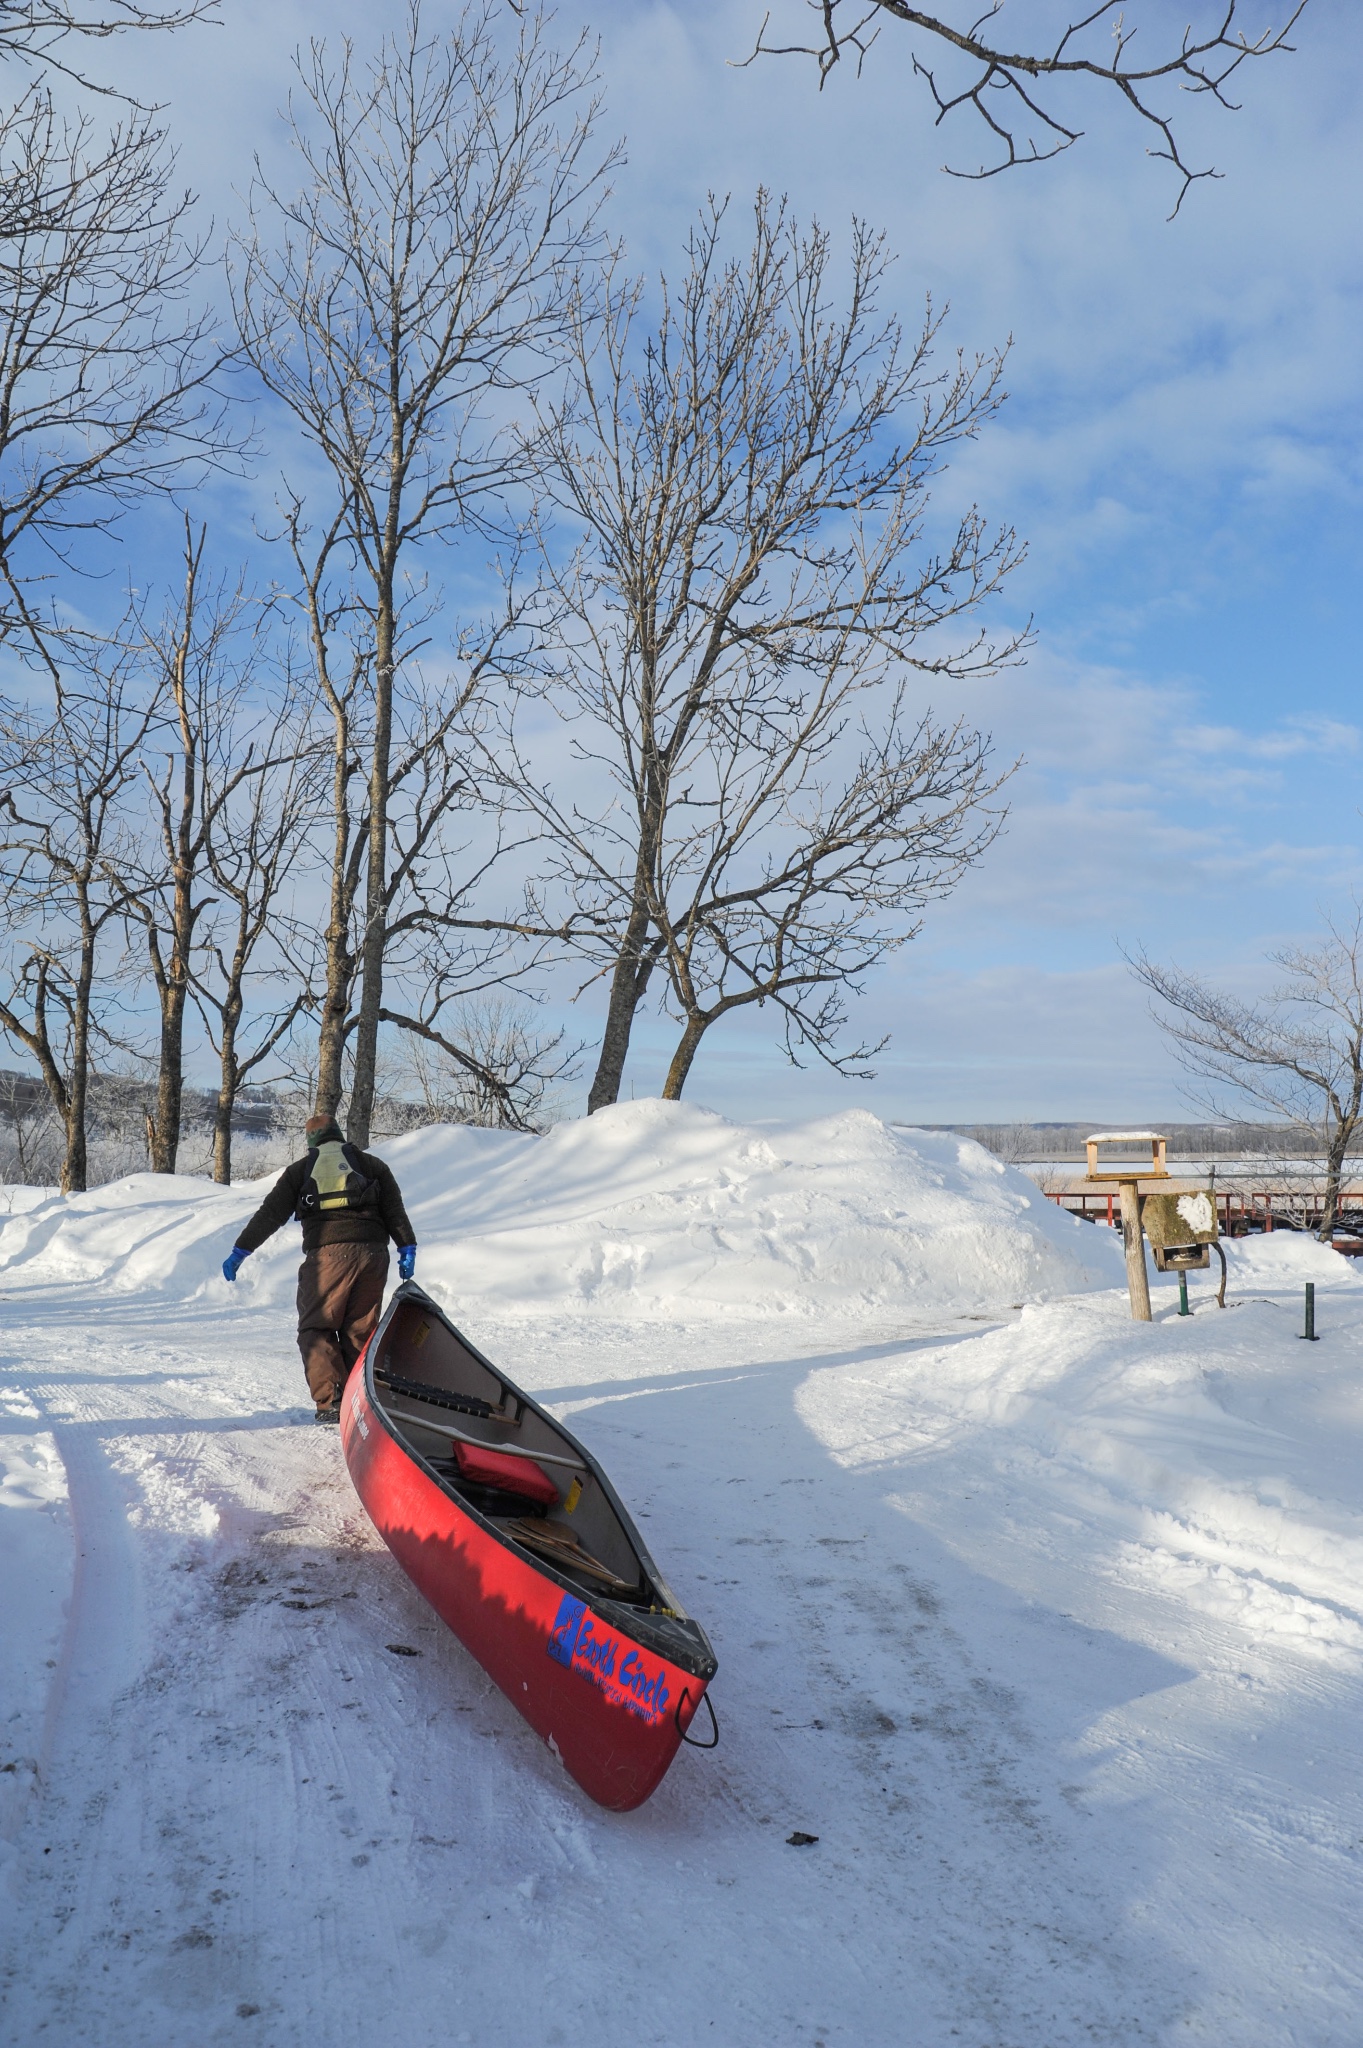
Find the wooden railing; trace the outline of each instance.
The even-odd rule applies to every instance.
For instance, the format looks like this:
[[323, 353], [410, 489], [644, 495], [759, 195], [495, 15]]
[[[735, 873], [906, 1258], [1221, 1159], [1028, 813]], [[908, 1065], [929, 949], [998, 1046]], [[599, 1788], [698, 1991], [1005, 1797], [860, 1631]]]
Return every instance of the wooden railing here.
[[[1258, 1231], [1271, 1232], [1276, 1225], [1318, 1231], [1324, 1211], [1320, 1190], [1278, 1188], [1274, 1190], [1214, 1190], [1221, 1235], [1232, 1237]], [[1117, 1227], [1120, 1219], [1120, 1196], [1117, 1191], [1043, 1190], [1050, 1201], [1081, 1218]], [[1363, 1189], [1351, 1188], [1342, 1192], [1338, 1207], [1343, 1211], [1363, 1211]]]

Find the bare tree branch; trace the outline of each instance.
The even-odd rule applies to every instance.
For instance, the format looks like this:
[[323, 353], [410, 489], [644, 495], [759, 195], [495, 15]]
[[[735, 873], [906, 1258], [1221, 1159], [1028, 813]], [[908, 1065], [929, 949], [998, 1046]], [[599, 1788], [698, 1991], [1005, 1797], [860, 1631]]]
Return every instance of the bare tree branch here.
[[208, 756], [200, 799], [206, 865], [219, 898], [219, 912], [191, 969], [193, 997], [220, 1065], [214, 1120], [214, 1181], [231, 1181], [233, 1116], [238, 1097], [251, 1075], [280, 1052], [300, 1016], [314, 1007], [319, 947], [314, 923], [298, 904], [298, 883], [310, 870], [309, 850], [327, 807], [328, 750], [314, 729], [314, 696], [287, 671], [276, 680], [266, 667], [264, 699], [253, 703], [223, 692], [218, 701], [222, 741]]
[[[802, 0], [817, 22], [814, 41], [789, 43], [768, 42], [769, 11], [746, 64], [763, 54], [804, 55], [817, 61], [821, 86], [845, 56], [852, 56], [859, 74], [883, 28], [892, 23], [903, 29], [914, 73], [925, 82], [936, 109], [936, 125], [960, 109], [972, 109], [991, 137], [996, 159], [969, 171], [944, 165], [950, 175], [981, 180], [1021, 164], [1046, 161], [1073, 145], [1084, 132], [1059, 116], [1058, 102], [1041, 98], [1040, 82], [1089, 80], [1108, 88], [1155, 133], [1147, 153], [1172, 165], [1181, 180], [1174, 215], [1195, 180], [1220, 175], [1213, 169], [1192, 169], [1179, 148], [1170, 116], [1158, 110], [1151, 89], [1167, 83], [1184, 92], [1210, 96], [1226, 109], [1236, 108], [1227, 88], [1243, 64], [1293, 49], [1288, 39], [1308, 0], [1285, 0], [1282, 24], [1245, 29], [1243, 0], [1202, 0], [1202, 27], [1185, 26], [1176, 41], [1153, 53], [1138, 37], [1139, 21], [1129, 22], [1130, 7], [1108, 1], [1062, 22], [1054, 36], [1025, 51], [1011, 50], [991, 32], [1004, 13], [1005, 0], [995, 0], [977, 14], [975, 0], [955, 20], [893, 0]], [[926, 48], [961, 61], [947, 84], [919, 53]]]
[[460, 1003], [457, 1041], [417, 1016], [385, 1010], [383, 1020], [401, 1029], [410, 1041], [405, 1063], [421, 1089], [424, 1117], [529, 1132], [543, 1129], [545, 1102], [550, 1087], [569, 1073], [581, 1048], [563, 1049], [563, 1032], [542, 1036], [530, 1031], [521, 1013], [496, 1000], [464, 1000]]
[[92, 80], [82, 68], [66, 59], [67, 45], [106, 40], [131, 31], [172, 30], [200, 21], [218, 21], [218, 0], [185, 0], [185, 5], [153, 5], [144, 0], [104, 0], [104, 5], [79, 9], [64, 0], [0, 0], [0, 57], [32, 70], [57, 73], [92, 91], [122, 99], [131, 97], [108, 85]]
[[183, 305], [198, 275], [202, 250], [186, 234], [189, 197], [170, 190], [172, 167], [160, 130], [144, 116], [131, 117], [99, 141], [86, 121], [61, 121], [47, 95], [35, 89], [0, 121], [0, 506], [0, 637], [19, 637], [40, 654], [45, 643], [39, 593], [53, 571], [71, 568], [74, 536], [107, 529], [117, 512], [149, 493], [165, 492], [231, 456], [236, 440], [211, 382], [223, 359], [205, 314]]
[[[185, 521], [183, 591], [160, 615], [136, 597], [116, 637], [131, 664], [146, 675], [146, 692], [158, 711], [141, 764], [151, 817], [129, 893], [128, 916], [140, 928], [160, 1013], [156, 1103], [147, 1120], [152, 1171], [174, 1172], [180, 1142], [186, 1013], [193, 1000], [219, 1056], [220, 1080], [214, 1143], [216, 1177], [230, 1180], [231, 1113], [243, 1080], [275, 1048], [312, 997], [308, 939], [290, 926], [279, 901], [296, 879], [304, 844], [319, 814], [321, 752], [292, 678], [277, 686], [268, 614], [241, 579], [212, 574], [205, 566], [206, 529]], [[271, 981], [289, 990], [246, 1051], [243, 1028], [247, 976], [259, 977], [258, 951], [271, 941]]]

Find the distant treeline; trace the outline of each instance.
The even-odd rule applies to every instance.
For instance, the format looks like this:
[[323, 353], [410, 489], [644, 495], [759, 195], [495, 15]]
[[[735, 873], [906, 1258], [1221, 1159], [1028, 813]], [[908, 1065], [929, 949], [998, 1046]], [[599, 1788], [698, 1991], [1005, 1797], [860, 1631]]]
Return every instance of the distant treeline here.
[[[96, 1074], [91, 1077], [87, 1115], [90, 1185], [97, 1185], [150, 1167], [151, 1129], [157, 1101], [157, 1082], [134, 1076]], [[0, 1184], [54, 1186], [60, 1177], [66, 1142], [64, 1130], [41, 1078], [35, 1075], [0, 1069]], [[238, 1158], [238, 1177], [250, 1178], [276, 1170], [303, 1149], [303, 1125], [313, 1106], [308, 1090], [258, 1087], [241, 1090], [232, 1108], [232, 1135]], [[190, 1174], [211, 1173], [218, 1100], [216, 1091], [185, 1086], [181, 1102], [179, 1171]], [[472, 1121], [465, 1104], [414, 1100], [384, 1094], [376, 1098], [372, 1127], [378, 1140], [436, 1121]]]

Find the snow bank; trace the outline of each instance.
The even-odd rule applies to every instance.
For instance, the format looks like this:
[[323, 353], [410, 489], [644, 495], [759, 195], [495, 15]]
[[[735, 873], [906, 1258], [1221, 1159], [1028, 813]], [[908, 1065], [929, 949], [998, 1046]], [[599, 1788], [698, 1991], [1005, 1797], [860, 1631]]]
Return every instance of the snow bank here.
[[[948, 1135], [895, 1131], [864, 1110], [781, 1127], [747, 1127], [695, 1107], [651, 1100], [622, 1105], [537, 1138], [451, 1127], [423, 1130], [382, 1146], [403, 1188], [421, 1247], [419, 1277], [453, 1307], [500, 1313], [598, 1312], [614, 1316], [960, 1313], [1119, 1285], [1121, 1250], [1111, 1235], [1063, 1215], [1025, 1178], [972, 1142]], [[220, 1260], [268, 1182], [218, 1192], [199, 1181], [139, 1174], [76, 1198], [50, 1197], [0, 1222], [0, 1274], [183, 1296], [221, 1287]], [[283, 1301], [292, 1287], [299, 1240], [291, 1227], [249, 1261], [236, 1285], [242, 1300]]]
[[[964, 1455], [972, 1469], [967, 1498], [1000, 1483], [1033, 1535], [1060, 1517], [1088, 1530], [1094, 1563], [1106, 1554], [1106, 1570], [1269, 1642], [1363, 1671], [1363, 1499], [1358, 1486], [1354, 1440], [1360, 1388], [1358, 1297], [1363, 1281], [1338, 1254], [1298, 1235], [1231, 1248], [1230, 1308], [1217, 1310], [1207, 1276], [1199, 1276], [1192, 1319], [1174, 1314], [1169, 1283], [1156, 1286], [1154, 1324], [1132, 1323], [1123, 1295], [1038, 1305], [968, 1344], [950, 1343], [854, 1370], [813, 1374], [796, 1402], [808, 1426], [844, 1465], [881, 1471]], [[1320, 1350], [1302, 1344], [1297, 1276], [1317, 1280]], [[995, 1557], [999, 1531], [982, 1538], [983, 1554]]]
[[1354, 1261], [1344, 1257], [1309, 1233], [1279, 1229], [1268, 1234], [1227, 1241], [1226, 1246], [1233, 1284], [1248, 1291], [1256, 1286], [1275, 1291], [1311, 1280], [1317, 1287], [1337, 1291], [1363, 1286]]

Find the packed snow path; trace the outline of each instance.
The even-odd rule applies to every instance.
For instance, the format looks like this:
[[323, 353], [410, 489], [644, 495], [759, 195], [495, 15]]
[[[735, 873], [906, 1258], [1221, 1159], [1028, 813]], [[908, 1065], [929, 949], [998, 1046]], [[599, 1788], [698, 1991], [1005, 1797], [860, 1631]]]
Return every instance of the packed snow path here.
[[[480, 1343], [597, 1449], [679, 1593], [716, 1641], [721, 1749], [683, 1753], [650, 1804], [623, 1818], [594, 1810], [417, 1597], [367, 1525], [334, 1436], [305, 1420], [290, 1317], [271, 1282], [252, 1296], [191, 1273], [175, 1216], [205, 1210], [204, 1245], [230, 1240], [218, 1195], [164, 1186], [85, 1199], [144, 1259], [135, 1277], [68, 1277], [79, 1259], [66, 1226], [9, 1258], [2, 1231], [0, 1825], [5, 1932], [0, 2037], [77, 2048], [494, 2043], [855, 2043], [898, 2048], [1067, 2048], [1092, 2042], [1357, 2045], [1363, 1814], [1356, 1757], [1363, 1686], [1363, 1290], [1334, 1255], [1287, 1241], [1236, 1259], [1224, 1315], [1195, 1278], [1191, 1321], [1160, 1282], [1153, 1327], [1131, 1326], [1118, 1291], [958, 1312], [859, 1302], [860, 1314], [722, 1316], [509, 1315], [456, 1305]], [[1321, 1345], [1296, 1341], [1302, 1273], [1319, 1284]]]

